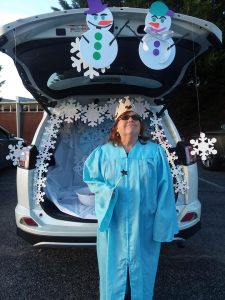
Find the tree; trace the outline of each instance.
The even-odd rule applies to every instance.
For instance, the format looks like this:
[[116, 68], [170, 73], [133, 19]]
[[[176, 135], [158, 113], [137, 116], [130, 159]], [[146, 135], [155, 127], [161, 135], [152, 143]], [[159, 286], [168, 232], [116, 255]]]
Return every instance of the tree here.
[[[80, 8], [84, 8], [88, 6], [87, 1], [85, 0], [71, 0], [71, 4], [68, 3], [68, 1], [62, 0], [58, 0], [58, 1], [60, 5], [63, 10], [75, 9]], [[104, 2], [111, 6], [116, 6], [120, 7], [125, 6], [125, 0], [109, 0]], [[60, 11], [61, 9], [56, 7], [50, 7], [55, 11]], [[139, 2], [137, 1], [129, 1], [132, 2]], [[146, 2], [145, 0], [144, 2]]]
[[[58, 1], [63, 10], [76, 9], [78, 8], [85, 7], [86, 1], [81, 1], [71, 0], [71, 4], [68, 4], [68, 2], [64, 0], [60, 0]], [[50, 7], [55, 11], [59, 11], [62, 9], [55, 7]]]

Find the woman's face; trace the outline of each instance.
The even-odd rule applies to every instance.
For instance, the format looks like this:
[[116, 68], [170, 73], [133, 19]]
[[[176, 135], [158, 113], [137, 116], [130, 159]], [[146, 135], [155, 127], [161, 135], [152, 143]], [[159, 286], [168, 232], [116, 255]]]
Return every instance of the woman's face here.
[[[129, 137], [138, 138], [140, 131], [140, 119], [139, 115], [131, 111], [123, 114], [119, 117], [119, 120], [117, 126], [117, 130], [121, 137], [121, 138], [131, 136]], [[134, 116], [134, 118], [131, 117]]]

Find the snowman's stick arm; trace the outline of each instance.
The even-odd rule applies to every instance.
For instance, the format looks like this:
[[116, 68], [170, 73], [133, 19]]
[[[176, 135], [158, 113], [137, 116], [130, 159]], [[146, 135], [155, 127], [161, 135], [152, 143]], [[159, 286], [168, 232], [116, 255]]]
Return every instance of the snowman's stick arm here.
[[177, 44], [183, 39], [190, 34], [188, 33], [187, 33], [180, 38], [174, 43], [167, 48], [167, 50], [168, 50]]
[[88, 44], [89, 42], [89, 41], [83, 34], [82, 37], [83, 38], [85, 39]]
[[114, 41], [120, 33], [125, 27], [125, 25], [126, 27], [129, 22], [129, 20], [126, 21], [126, 22], [120, 29], [117, 33], [109, 44], [111, 46]]
[[143, 43], [142, 39], [138, 36], [134, 30], [128, 25], [125, 26], [139, 39], [141, 43]]

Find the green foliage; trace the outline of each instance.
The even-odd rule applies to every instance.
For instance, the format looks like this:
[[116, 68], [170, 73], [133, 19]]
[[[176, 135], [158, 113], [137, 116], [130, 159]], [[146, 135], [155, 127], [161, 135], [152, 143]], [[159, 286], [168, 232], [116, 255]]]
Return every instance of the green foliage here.
[[[87, 1], [80, 1], [72, 0], [70, 5], [67, 1], [63, 0], [58, 0], [59, 3], [63, 10], [67, 10], [71, 9], [76, 8], [76, 9], [82, 7], [81, 5], [85, 3]], [[61, 9], [54, 7], [50, 7], [55, 11], [60, 11]]]

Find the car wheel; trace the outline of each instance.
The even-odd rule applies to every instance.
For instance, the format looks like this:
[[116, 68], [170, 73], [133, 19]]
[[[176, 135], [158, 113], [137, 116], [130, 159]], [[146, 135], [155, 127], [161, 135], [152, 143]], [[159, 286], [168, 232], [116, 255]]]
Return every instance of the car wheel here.
[[209, 155], [206, 160], [202, 160], [201, 158], [201, 163], [203, 168], [209, 170], [215, 170], [219, 169], [220, 165], [220, 162], [217, 156], [213, 155]]

